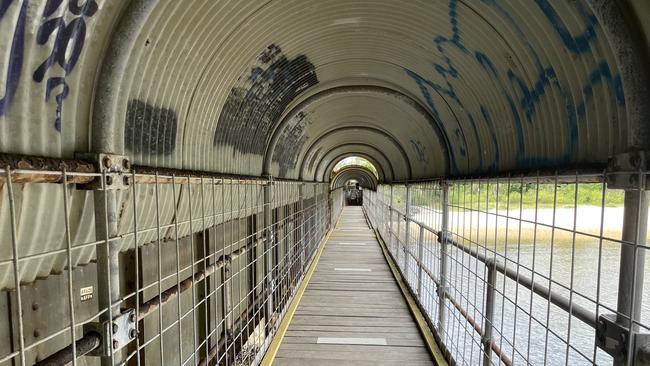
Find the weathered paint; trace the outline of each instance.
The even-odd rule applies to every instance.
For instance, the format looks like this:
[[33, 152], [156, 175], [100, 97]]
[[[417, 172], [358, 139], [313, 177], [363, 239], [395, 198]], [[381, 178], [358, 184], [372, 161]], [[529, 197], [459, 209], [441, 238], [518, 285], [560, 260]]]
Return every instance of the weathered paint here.
[[[301, 92], [317, 84], [318, 80], [313, 65], [304, 54], [289, 60], [278, 45], [272, 44], [262, 51], [246, 76], [239, 79], [237, 83], [244, 86], [236, 86], [232, 88], [219, 116], [214, 135], [214, 145], [229, 145], [234, 148], [233, 152], [263, 154], [265, 145], [261, 142], [267, 141], [270, 133], [289, 103]], [[289, 131], [289, 147], [298, 144], [304, 131], [305, 114], [301, 114], [295, 126], [301, 126], [297, 132]], [[241, 136], [251, 136], [253, 139], [242, 139]]]
[[[130, 155], [134, 164], [260, 176], [271, 136], [277, 136], [276, 146], [269, 153], [272, 174], [292, 178], [323, 179], [332, 160], [346, 153], [364, 153], [379, 163], [390, 180], [416, 179], [453, 174], [462, 175], [604, 163], [613, 154], [643, 145], [648, 122], [647, 92], [637, 85], [647, 85], [647, 51], [634, 42], [638, 34], [647, 34], [648, 15], [638, 0], [631, 1], [638, 21], [620, 27], [623, 15], [602, 0], [524, 1], [468, 0], [397, 2], [389, 0], [308, 2], [293, 0], [279, 2], [103, 0], [0, 0], [0, 128], [0, 152], [64, 158], [97, 149]], [[63, 219], [59, 213], [62, 209], [61, 186], [28, 184], [16, 187], [20, 255], [35, 255], [64, 247]], [[94, 241], [93, 205], [88, 192], [72, 190], [69, 205], [74, 244]], [[66, 260], [62, 257], [25, 261], [24, 282], [62, 270]], [[142, 186], [138, 191], [138, 218], [142, 228], [155, 225], [154, 189]], [[5, 187], [0, 204], [0, 259], [7, 260], [10, 242]], [[120, 194], [121, 232], [132, 229], [134, 215], [129, 191]], [[161, 190], [161, 224], [173, 222], [170, 187]], [[188, 194], [198, 206], [198, 192], [179, 187], [179, 208], [185, 213]], [[363, 87], [367, 90], [333, 93], [301, 108], [302, 102], [326, 90], [346, 90]], [[73, 265], [87, 263], [95, 257], [92, 249], [77, 252]], [[11, 284], [7, 264], [0, 271], [1, 285]], [[358, 126], [368, 130], [346, 130], [321, 140], [329, 131]], [[290, 111], [294, 117], [277, 130]], [[152, 241], [153, 235], [146, 234], [139, 244]]]
[[156, 107], [139, 100], [131, 100], [127, 107], [127, 113], [125, 117], [125, 145], [128, 151], [134, 153], [143, 153], [152, 155], [161, 154], [171, 154], [174, 150], [176, 146], [177, 124], [178, 119], [175, 111], [162, 107]]

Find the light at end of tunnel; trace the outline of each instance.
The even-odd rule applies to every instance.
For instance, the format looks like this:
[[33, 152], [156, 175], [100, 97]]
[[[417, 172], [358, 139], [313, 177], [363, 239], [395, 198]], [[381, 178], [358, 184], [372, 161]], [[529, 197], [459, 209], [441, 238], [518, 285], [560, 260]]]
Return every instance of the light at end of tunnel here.
[[336, 164], [332, 171], [332, 176], [336, 175], [341, 169], [351, 166], [361, 166], [366, 168], [372, 172], [376, 178], [380, 178], [379, 177], [376, 167], [367, 159], [362, 157], [356, 156], [350, 156], [343, 159]]

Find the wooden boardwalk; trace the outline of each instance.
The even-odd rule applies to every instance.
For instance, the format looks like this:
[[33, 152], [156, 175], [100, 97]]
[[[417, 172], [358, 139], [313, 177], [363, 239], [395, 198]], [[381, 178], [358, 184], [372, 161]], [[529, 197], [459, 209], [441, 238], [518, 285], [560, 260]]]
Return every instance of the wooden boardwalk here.
[[338, 226], [333, 231], [281, 344], [273, 365], [432, 365], [432, 359], [372, 231], [367, 225], [361, 207], [344, 207]]

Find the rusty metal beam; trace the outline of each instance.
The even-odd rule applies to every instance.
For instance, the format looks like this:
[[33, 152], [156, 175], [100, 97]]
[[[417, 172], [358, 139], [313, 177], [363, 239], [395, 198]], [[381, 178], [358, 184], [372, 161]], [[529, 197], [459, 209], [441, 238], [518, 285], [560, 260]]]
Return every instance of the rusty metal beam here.
[[[66, 365], [72, 362], [74, 358], [74, 352], [72, 344], [71, 344], [50, 356], [40, 361], [35, 363], [35, 366], [55, 366]], [[76, 355], [79, 357], [83, 356], [100, 346], [101, 342], [101, 337], [99, 333], [93, 332], [87, 333], [80, 339], [75, 342]]]

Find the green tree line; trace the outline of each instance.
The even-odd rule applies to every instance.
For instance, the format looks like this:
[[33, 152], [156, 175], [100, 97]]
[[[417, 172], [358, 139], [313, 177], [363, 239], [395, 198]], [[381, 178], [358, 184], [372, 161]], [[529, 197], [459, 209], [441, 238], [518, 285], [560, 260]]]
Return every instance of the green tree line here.
[[[577, 206], [599, 206], [604, 203], [608, 207], [616, 207], [623, 206], [624, 198], [624, 190], [603, 190], [603, 185], [599, 183], [561, 184], [510, 183], [484, 183], [478, 184], [460, 183], [451, 185], [449, 189], [449, 200], [452, 205], [485, 209], [504, 209], [508, 207], [512, 209], [523, 208], [550, 208], [554, 206], [561, 208]], [[428, 185], [423, 187], [414, 183], [411, 187], [411, 204], [415, 205], [438, 206], [441, 200], [441, 190]], [[404, 210], [406, 201], [406, 190], [404, 185], [395, 185], [393, 189], [393, 203]]]

